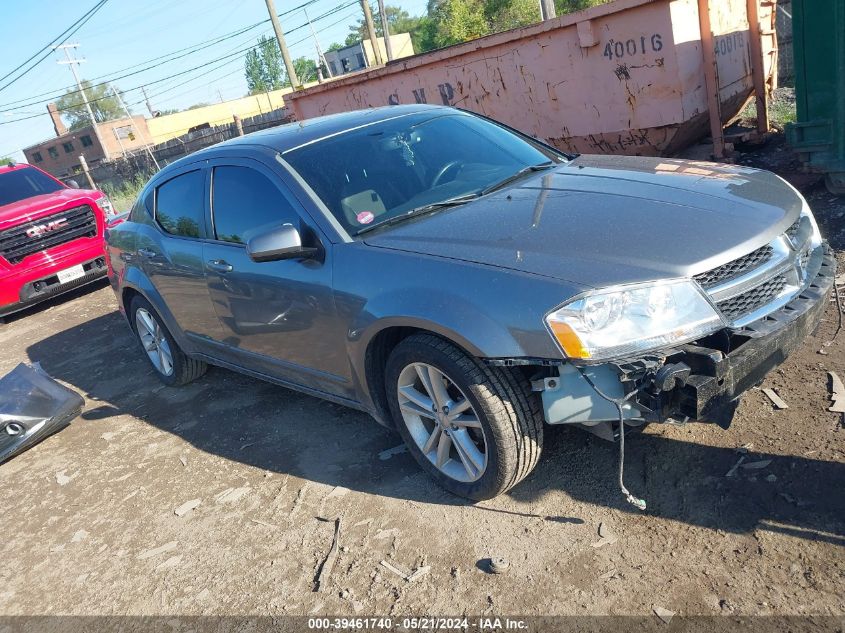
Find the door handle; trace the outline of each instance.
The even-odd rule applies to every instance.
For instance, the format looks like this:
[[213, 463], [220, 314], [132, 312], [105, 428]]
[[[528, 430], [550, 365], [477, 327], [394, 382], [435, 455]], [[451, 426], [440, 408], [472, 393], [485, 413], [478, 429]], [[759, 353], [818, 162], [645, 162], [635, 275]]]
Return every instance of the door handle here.
[[165, 266], [163, 262], [156, 259], [159, 257], [159, 253], [151, 249], [141, 247], [137, 251], [138, 255], [144, 258], [151, 266], [161, 267]]
[[209, 270], [220, 273], [227, 273], [233, 271], [233, 266], [229, 264], [224, 260], [210, 260], [206, 263]]

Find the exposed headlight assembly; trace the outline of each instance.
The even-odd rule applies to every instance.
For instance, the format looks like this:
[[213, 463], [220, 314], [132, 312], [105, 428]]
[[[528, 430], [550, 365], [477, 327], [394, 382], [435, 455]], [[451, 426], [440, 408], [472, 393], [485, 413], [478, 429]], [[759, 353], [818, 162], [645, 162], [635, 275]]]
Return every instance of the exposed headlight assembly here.
[[811, 209], [808, 203], [802, 196], [803, 205], [802, 205], [801, 216], [808, 218], [812, 227], [811, 248], [815, 248], [822, 244], [822, 240], [817, 222]]
[[546, 315], [544, 322], [567, 358], [598, 361], [630, 356], [690, 341], [707, 335], [723, 327], [721, 319], [696, 284], [687, 279], [616, 287], [592, 291], [579, 296]]
[[802, 202], [801, 217], [806, 217], [809, 219], [812, 229], [810, 246], [814, 249], [823, 243], [820, 233], [819, 228], [813, 213], [806, 199], [794, 186], [784, 179], [779, 177], [799, 198]]

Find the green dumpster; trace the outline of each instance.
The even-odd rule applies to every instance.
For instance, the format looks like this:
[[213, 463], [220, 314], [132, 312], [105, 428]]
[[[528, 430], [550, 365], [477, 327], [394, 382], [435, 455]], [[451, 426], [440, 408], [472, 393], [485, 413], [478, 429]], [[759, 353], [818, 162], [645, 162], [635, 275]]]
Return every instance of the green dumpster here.
[[787, 126], [786, 132], [789, 143], [809, 169], [826, 173], [826, 183], [831, 192], [845, 196], [845, 0], [793, 0], [793, 38], [795, 69], [797, 122]]

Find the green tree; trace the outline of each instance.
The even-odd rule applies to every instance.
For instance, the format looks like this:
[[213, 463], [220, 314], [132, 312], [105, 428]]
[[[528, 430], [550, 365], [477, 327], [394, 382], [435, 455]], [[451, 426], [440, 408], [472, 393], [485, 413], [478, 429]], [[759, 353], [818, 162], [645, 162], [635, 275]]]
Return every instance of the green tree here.
[[446, 46], [479, 38], [491, 33], [492, 31], [485, 14], [485, 0], [444, 0], [437, 4], [434, 13], [434, 18], [436, 25], [436, 34], [435, 39], [438, 47]]
[[555, 8], [558, 15], [570, 13], [588, 8], [609, 2], [611, 0], [555, 0]]
[[[298, 80], [303, 84], [310, 81], [314, 81], [318, 78], [317, 65], [314, 60], [304, 57], [300, 57], [293, 60], [292, 61]], [[287, 80], [284, 84], [291, 85]]]
[[258, 41], [258, 45], [254, 48], [247, 52], [245, 60], [245, 76], [249, 94], [254, 94], [282, 88], [287, 83], [286, 79], [283, 62], [277, 41], [273, 38], [262, 36]]
[[7, 165], [8, 165], [12, 163], [12, 159], [8, 157], [0, 157], [0, 166]]
[[[406, 10], [388, 4], [385, 9], [391, 34], [407, 33], [410, 35], [415, 53], [424, 52], [436, 48], [435, 35], [436, 28], [434, 23], [429, 16], [411, 16]], [[345, 45], [351, 45], [368, 38], [366, 26], [363, 18], [360, 18], [355, 25], [351, 26]], [[373, 5], [374, 24], [377, 37], [383, 37], [383, 29], [377, 5]]]
[[[84, 93], [88, 100], [97, 123], [118, 119], [124, 117], [125, 113], [118, 100], [113, 94], [110, 87], [104, 83], [93, 85], [89, 80], [81, 80]], [[78, 90], [69, 90], [63, 96], [56, 101], [57, 107], [68, 124], [69, 130], [76, 130], [92, 124], [81, 94]], [[123, 99], [123, 93], [118, 90]]]

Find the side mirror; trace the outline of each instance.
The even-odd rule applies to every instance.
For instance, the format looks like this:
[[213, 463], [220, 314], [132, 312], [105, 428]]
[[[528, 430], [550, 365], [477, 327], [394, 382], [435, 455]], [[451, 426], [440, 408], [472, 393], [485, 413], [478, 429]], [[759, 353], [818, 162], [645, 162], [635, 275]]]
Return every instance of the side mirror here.
[[80, 185], [77, 181], [73, 179], [66, 180], [66, 184], [70, 187], [76, 189], [80, 189]]
[[254, 262], [264, 262], [298, 258], [309, 258], [317, 254], [318, 248], [304, 247], [298, 230], [292, 224], [284, 224], [266, 232], [249, 239], [246, 245], [247, 254]]

